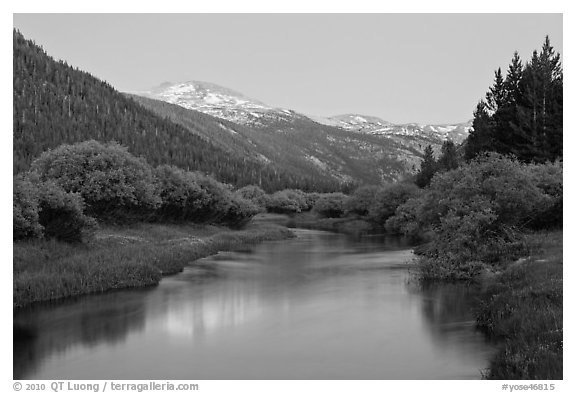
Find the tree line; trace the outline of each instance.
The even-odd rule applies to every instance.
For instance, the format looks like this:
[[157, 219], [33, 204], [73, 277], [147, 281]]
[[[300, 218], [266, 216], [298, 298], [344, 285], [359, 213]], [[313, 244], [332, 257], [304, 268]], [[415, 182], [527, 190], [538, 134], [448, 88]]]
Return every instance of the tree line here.
[[469, 161], [487, 152], [494, 152], [513, 157], [525, 163], [542, 163], [562, 160], [563, 152], [563, 73], [560, 54], [556, 52], [547, 35], [540, 51], [534, 50], [531, 59], [524, 64], [516, 51], [504, 77], [501, 67], [494, 72], [494, 83], [475, 107], [472, 130], [461, 146], [456, 146], [450, 140], [443, 144], [439, 159], [435, 158], [432, 146], [426, 147], [420, 168], [415, 177], [415, 183], [420, 187], [427, 187], [435, 173], [456, 169], [463, 161]]

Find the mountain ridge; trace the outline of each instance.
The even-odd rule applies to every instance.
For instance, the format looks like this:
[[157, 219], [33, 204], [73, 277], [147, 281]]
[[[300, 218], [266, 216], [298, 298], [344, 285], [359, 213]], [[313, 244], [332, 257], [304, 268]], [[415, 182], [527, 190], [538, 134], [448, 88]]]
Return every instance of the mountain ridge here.
[[378, 135], [420, 135], [432, 138], [437, 137], [443, 141], [450, 139], [459, 144], [465, 139], [471, 128], [471, 120], [460, 123], [428, 124], [424, 123], [408, 123], [396, 124], [380, 118], [376, 116], [351, 113], [325, 117], [300, 113], [293, 110], [271, 106], [237, 91], [209, 82], [191, 80], [177, 83], [166, 82], [149, 90], [130, 93], [175, 104], [191, 110], [195, 110], [237, 123], [256, 127], [265, 126], [265, 123], [279, 119], [286, 119], [292, 116], [305, 117], [321, 125], [335, 127], [354, 132], [365, 132]]

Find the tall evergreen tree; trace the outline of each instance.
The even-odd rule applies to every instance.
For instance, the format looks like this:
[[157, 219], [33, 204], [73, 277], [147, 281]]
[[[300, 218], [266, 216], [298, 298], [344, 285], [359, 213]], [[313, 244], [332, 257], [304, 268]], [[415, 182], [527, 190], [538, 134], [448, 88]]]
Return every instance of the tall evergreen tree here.
[[432, 178], [437, 170], [437, 163], [433, 151], [432, 146], [428, 145], [424, 151], [424, 155], [419, 172], [416, 175], [415, 183], [418, 187], [423, 188], [429, 185]]
[[492, 133], [493, 131], [492, 121], [488, 111], [489, 111], [485, 101], [481, 100], [477, 105], [474, 114], [472, 129], [465, 142], [465, 151], [464, 155], [466, 160], [470, 160], [483, 151], [488, 151], [492, 149], [493, 143]]
[[443, 171], [447, 171], [452, 170], [458, 168], [459, 164], [458, 155], [457, 151], [456, 146], [453, 141], [449, 140], [443, 143], [441, 150], [441, 154], [438, 160], [438, 166], [439, 170]]
[[487, 106], [490, 110], [493, 113], [498, 111], [498, 109], [504, 106], [506, 102], [506, 95], [505, 82], [500, 67], [495, 73], [494, 84], [489, 90], [486, 95], [486, 100]]
[[506, 93], [506, 105], [515, 105], [520, 95], [520, 81], [522, 77], [523, 69], [522, 62], [519, 55], [517, 51], [514, 54], [510, 64], [508, 68], [506, 78], [504, 82], [504, 86]]
[[500, 70], [496, 71], [494, 84], [486, 95], [487, 103], [478, 105], [474, 114], [473, 130], [466, 143], [466, 158], [469, 159], [484, 151], [494, 151], [505, 154], [512, 154], [526, 162], [542, 162], [562, 158], [563, 150], [562, 144], [563, 124], [562, 116], [563, 106], [563, 73], [559, 54], [555, 52], [547, 36], [540, 51], [534, 51], [531, 59], [524, 67], [517, 53], [515, 53], [503, 82]]
[[531, 59], [524, 69], [519, 85], [520, 95], [518, 104], [520, 108], [515, 119], [511, 123], [515, 133], [524, 138], [526, 147], [517, 154], [521, 160], [541, 162], [562, 157], [562, 144], [563, 122], [562, 118], [563, 106], [563, 73], [559, 55], [550, 44], [549, 38], [547, 36], [540, 52], [534, 51]]

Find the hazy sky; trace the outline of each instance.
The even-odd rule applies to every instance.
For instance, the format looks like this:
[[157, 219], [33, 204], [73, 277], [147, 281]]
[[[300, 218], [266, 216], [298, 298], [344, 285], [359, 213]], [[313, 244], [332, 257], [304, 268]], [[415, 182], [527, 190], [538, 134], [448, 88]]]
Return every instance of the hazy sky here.
[[499, 67], [506, 68], [516, 49], [525, 61], [535, 49], [539, 49], [547, 33], [553, 45], [562, 54], [562, 14], [14, 14], [14, 24], [27, 38], [35, 40], [51, 55], [107, 81], [120, 91], [145, 90], [166, 81], [177, 82], [191, 80], [208, 81], [228, 87], [271, 105], [295, 110], [307, 114], [325, 116], [348, 113], [372, 115], [394, 122], [448, 123], [465, 121], [472, 118], [473, 109], [493, 80], [493, 71]]

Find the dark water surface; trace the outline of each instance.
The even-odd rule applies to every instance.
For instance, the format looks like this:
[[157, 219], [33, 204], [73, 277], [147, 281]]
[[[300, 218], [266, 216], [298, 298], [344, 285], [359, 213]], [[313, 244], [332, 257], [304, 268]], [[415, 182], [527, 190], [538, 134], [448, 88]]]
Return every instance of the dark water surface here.
[[130, 290], [83, 297], [54, 304], [31, 307], [14, 314], [14, 379], [413, 379], [479, 379], [493, 350], [480, 333], [475, 331], [472, 312], [475, 290], [465, 285], [446, 284], [422, 287], [410, 279], [407, 264], [412, 252], [400, 241], [376, 236], [353, 239], [344, 235], [297, 229], [298, 237], [292, 240], [265, 243], [203, 259], [174, 276], [164, 278], [158, 287], [141, 290]]

